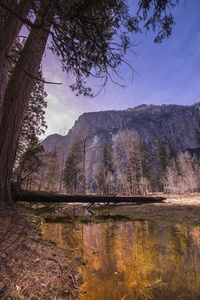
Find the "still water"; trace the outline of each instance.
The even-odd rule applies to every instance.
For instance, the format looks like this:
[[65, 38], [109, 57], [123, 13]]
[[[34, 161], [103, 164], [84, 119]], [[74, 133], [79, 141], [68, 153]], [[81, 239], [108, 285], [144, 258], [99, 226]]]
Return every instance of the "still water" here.
[[78, 221], [73, 222], [55, 223], [43, 223], [43, 233], [48, 238], [55, 239], [62, 248], [73, 251], [77, 257], [82, 257], [83, 264], [79, 270], [83, 277], [84, 284], [80, 287], [88, 292], [80, 296], [82, 300], [146, 300], [150, 299], [167, 300], [200, 300], [200, 227], [188, 227], [178, 224], [169, 224], [163, 221], [146, 221], [134, 221], [96, 222], [82, 223]]

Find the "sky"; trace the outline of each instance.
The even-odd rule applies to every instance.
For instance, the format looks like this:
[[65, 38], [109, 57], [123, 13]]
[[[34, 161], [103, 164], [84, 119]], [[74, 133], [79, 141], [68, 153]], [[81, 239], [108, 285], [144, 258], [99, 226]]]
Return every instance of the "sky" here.
[[[60, 64], [57, 57], [47, 50], [43, 59], [43, 71], [46, 81], [61, 82], [63, 85], [44, 85], [48, 95], [47, 99], [46, 120], [48, 128], [45, 134], [42, 138], [54, 133], [65, 135], [81, 114], [88, 112], [110, 110], [122, 110], [142, 104], [170, 104], [189, 105], [200, 101], [200, 19], [199, 15], [200, 11], [200, 0], [181, 0], [179, 5], [172, 12], [175, 18], [176, 25], [174, 26], [172, 35], [160, 44], [155, 44], [153, 41], [155, 35], [151, 32], [135, 35], [133, 38], [135, 43], [137, 44], [127, 58], [128, 62], [134, 67], [134, 74], [128, 67], [124, 67], [119, 71], [122, 78], [122, 84], [126, 84], [126, 89], [111, 83], [97, 96], [93, 98], [80, 96], [78, 98], [68, 87], [71, 82], [70, 75], [62, 72]], [[92, 87], [96, 88], [97, 84], [94, 80], [90, 82]]]

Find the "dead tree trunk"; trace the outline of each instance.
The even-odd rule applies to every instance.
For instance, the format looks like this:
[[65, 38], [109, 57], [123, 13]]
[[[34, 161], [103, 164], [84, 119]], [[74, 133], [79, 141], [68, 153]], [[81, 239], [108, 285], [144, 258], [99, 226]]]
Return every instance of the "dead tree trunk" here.
[[[8, 71], [9, 65], [9, 61], [8, 57], [11, 49], [13, 45], [22, 26], [22, 22], [16, 17], [10, 13], [7, 9], [0, 6], [0, 62], [0, 121], [2, 116], [2, 110], [7, 80]], [[17, 11], [21, 16], [25, 19], [31, 6], [31, 2], [26, 0], [21, 0], [19, 4], [14, 0], [0, 1], [4, 4], [11, 7]]]
[[[24, 117], [30, 97], [34, 82], [32, 76], [36, 77], [38, 73], [48, 37], [48, 32], [50, 28], [50, 23], [45, 20], [43, 27], [39, 30], [32, 28], [17, 65], [16, 66], [10, 79], [5, 94], [2, 115], [2, 120], [0, 126], [0, 133], [1, 131], [0, 141], [0, 204], [7, 203], [12, 204], [10, 189], [11, 177], [17, 148], [18, 140]], [[41, 22], [41, 17], [36, 17], [35, 25]]]

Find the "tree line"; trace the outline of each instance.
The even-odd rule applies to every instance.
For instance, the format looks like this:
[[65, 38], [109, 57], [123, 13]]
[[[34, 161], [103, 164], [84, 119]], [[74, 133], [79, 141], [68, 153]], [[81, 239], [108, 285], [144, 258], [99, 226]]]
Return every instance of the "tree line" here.
[[[171, 146], [166, 144], [160, 139], [155, 140], [155, 159], [152, 159], [152, 154], [149, 153], [148, 145], [141, 139], [135, 130], [126, 129], [115, 134], [110, 142], [104, 142], [101, 146], [97, 146], [92, 145], [93, 137], [86, 131], [75, 137], [73, 141], [66, 157], [60, 155], [55, 146], [52, 151], [42, 151], [38, 144], [30, 144], [26, 151], [22, 156], [18, 166], [15, 171], [14, 176], [15, 181], [23, 188], [33, 190], [41, 191], [60, 192], [70, 194], [79, 194], [96, 193], [100, 195], [127, 195], [146, 194], [152, 192], [176, 193], [199, 192], [200, 188], [200, 165], [198, 157], [187, 152], [182, 152], [175, 154]], [[92, 160], [95, 154], [96, 160]]]

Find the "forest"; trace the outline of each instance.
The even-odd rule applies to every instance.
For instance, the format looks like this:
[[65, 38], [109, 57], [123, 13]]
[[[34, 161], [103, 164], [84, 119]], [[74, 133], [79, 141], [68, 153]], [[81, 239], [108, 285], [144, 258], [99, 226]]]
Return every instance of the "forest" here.
[[[81, 194], [85, 195], [91, 193], [101, 195], [123, 195], [127, 196], [140, 194], [143, 195], [151, 193], [161, 192], [175, 194], [179, 194], [199, 192], [200, 173], [199, 160], [198, 156], [187, 151], [175, 154], [171, 146], [164, 144], [162, 140], [158, 139], [155, 142], [155, 153], [153, 159], [149, 152], [145, 141], [140, 139], [138, 133], [134, 130], [127, 129], [116, 134], [112, 137], [113, 144], [106, 142], [100, 147], [93, 147], [88, 144], [91, 137], [89, 133], [81, 135], [79, 134], [72, 143], [71, 147], [66, 157], [64, 155], [65, 151], [64, 147], [61, 152], [56, 151], [56, 145], [53, 150], [49, 152], [44, 150], [39, 144], [30, 143], [27, 149], [21, 156], [15, 169], [13, 181], [19, 189], [54, 192], [55, 193], [64, 193], [72, 195]], [[98, 159], [92, 164], [88, 162], [92, 150], [98, 153]]]

